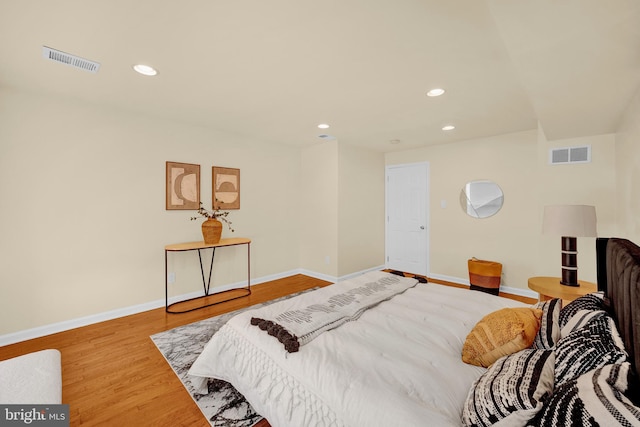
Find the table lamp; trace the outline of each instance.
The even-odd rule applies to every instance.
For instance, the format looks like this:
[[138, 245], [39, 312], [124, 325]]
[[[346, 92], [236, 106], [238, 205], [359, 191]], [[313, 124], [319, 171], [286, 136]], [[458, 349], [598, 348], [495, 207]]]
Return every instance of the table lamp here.
[[596, 237], [596, 214], [594, 206], [580, 205], [553, 205], [544, 207], [543, 226], [543, 234], [561, 235], [562, 248], [561, 252], [562, 258], [562, 275], [560, 283], [567, 286], [580, 286], [578, 281], [577, 270], [577, 241], [576, 237]]

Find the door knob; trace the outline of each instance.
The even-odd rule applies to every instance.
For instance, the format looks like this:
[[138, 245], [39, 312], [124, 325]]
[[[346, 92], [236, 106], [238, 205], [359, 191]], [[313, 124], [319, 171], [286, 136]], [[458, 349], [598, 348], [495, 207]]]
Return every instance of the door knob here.
[[420, 229], [423, 230], [426, 228], [424, 226], [420, 226]]

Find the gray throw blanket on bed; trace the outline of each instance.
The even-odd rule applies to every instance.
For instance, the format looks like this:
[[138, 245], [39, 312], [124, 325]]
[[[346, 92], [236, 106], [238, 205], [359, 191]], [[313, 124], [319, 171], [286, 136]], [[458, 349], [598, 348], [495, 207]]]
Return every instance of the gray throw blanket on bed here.
[[403, 277], [393, 274], [376, 271], [298, 297], [283, 301], [284, 305], [279, 303], [258, 309], [251, 319], [251, 324], [257, 326], [279, 340], [288, 352], [297, 352], [301, 346], [309, 342], [322, 333], [350, 321], [356, 320], [368, 309], [399, 294], [416, 285], [420, 281], [412, 278]]

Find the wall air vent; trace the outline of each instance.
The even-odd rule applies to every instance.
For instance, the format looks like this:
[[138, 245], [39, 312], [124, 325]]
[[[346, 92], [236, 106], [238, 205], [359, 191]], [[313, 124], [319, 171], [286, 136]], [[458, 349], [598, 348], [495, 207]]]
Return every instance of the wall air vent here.
[[552, 164], [587, 163], [591, 162], [591, 146], [580, 146], [576, 147], [554, 148], [549, 150], [549, 163]]
[[93, 73], [97, 73], [99, 69], [100, 65], [99, 63], [76, 56], [44, 46], [43, 47], [43, 57], [48, 60], [54, 61], [60, 63], [79, 69]]

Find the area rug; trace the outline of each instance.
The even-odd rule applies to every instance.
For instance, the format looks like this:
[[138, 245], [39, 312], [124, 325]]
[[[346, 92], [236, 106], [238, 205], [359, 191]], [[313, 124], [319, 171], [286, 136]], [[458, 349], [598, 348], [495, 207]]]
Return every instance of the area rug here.
[[318, 288], [308, 290], [276, 299], [179, 327], [153, 335], [150, 337], [165, 358], [212, 426], [217, 427], [251, 427], [262, 419], [240, 393], [230, 384], [221, 380], [210, 379], [208, 385], [209, 394], [205, 395], [197, 394], [188, 375], [188, 371], [212, 336], [233, 316], [249, 309], [254, 309], [309, 292]]

